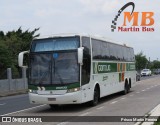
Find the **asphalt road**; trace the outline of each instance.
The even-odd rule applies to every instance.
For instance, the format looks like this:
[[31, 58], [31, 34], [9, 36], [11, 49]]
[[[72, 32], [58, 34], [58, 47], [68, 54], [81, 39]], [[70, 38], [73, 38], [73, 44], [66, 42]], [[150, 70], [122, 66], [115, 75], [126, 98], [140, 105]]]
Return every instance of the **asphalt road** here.
[[160, 77], [160, 75], [154, 75], [150, 76], [145, 76], [141, 77], [141, 80], [144, 80], [157, 77]]
[[0, 115], [1, 115], [17, 111], [22, 110], [28, 108], [30, 108], [35, 106], [37, 105], [30, 104], [28, 98], [28, 94], [21, 94], [23, 95], [18, 95], [5, 97], [1, 97], [0, 100]]
[[[122, 95], [119, 93], [112, 95], [106, 97], [101, 99], [99, 104], [98, 105], [94, 107], [90, 107], [86, 104], [78, 105], [69, 105], [61, 106], [58, 108], [54, 110], [50, 109], [51, 108], [47, 105], [33, 105], [29, 104], [28, 97], [28, 95], [24, 95], [14, 96], [2, 98], [0, 100], [0, 115], [11, 116], [63, 116], [114, 116], [143, 116], [150, 112], [153, 108], [159, 104], [160, 104], [160, 76], [153, 76], [149, 77], [144, 77], [139, 83], [138, 81], [136, 86], [132, 88], [130, 93], [126, 95]], [[55, 124], [64, 125], [77, 124], [75, 125], [90, 124], [95, 125], [99, 124], [106, 125], [111, 124], [113, 125], [118, 124], [116, 125], [123, 124], [135, 124], [132, 122], [123, 123], [119, 123], [107, 122], [108, 123], [102, 122], [94, 122], [82, 123], [78, 122], [76, 123], [72, 122], [68, 122], [72, 118], [67, 119], [63, 119], [63, 117], [58, 121], [60, 122], [44, 123], [40, 123], [43, 124], [51, 125]], [[93, 117], [91, 120], [95, 121], [96, 117]]]

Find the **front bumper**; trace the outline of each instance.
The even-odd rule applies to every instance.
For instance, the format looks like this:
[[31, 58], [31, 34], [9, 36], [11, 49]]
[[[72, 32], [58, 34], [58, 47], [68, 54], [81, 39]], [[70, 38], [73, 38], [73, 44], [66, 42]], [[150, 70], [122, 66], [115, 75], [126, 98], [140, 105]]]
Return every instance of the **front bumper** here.
[[82, 103], [82, 96], [81, 91], [77, 91], [77, 92], [68, 93], [61, 95], [41, 95], [33, 93], [29, 93], [29, 97], [30, 103], [35, 104], [78, 104]]
[[142, 73], [141, 76], [148, 76], [150, 74], [146, 73]]

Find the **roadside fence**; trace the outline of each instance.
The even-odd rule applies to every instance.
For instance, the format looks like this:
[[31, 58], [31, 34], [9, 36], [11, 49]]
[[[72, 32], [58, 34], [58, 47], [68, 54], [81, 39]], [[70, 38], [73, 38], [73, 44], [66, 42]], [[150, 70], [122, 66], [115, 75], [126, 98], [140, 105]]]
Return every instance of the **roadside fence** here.
[[[21, 93], [22, 91], [22, 93], [27, 91], [28, 87], [28, 80], [26, 76], [27, 76], [26, 73], [26, 68], [22, 68], [22, 78], [13, 79], [12, 76], [12, 72], [11, 68], [8, 68], [5, 74], [7, 75], [7, 79], [1, 79], [0, 82], [0, 96], [4, 96], [12, 94]], [[5, 78], [4, 75], [3, 78]]]

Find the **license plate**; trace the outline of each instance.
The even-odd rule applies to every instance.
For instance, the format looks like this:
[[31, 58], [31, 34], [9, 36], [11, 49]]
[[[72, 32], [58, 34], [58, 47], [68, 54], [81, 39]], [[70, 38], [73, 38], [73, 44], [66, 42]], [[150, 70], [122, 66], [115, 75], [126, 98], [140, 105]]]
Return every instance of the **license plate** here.
[[48, 98], [48, 101], [56, 101], [56, 98]]

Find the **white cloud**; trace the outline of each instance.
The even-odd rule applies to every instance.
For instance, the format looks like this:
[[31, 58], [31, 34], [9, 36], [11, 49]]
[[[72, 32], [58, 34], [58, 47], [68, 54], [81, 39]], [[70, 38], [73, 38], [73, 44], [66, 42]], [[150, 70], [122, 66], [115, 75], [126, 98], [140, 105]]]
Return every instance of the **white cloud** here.
[[86, 11], [98, 13], [109, 14], [107, 13], [112, 13], [113, 8], [116, 8], [120, 2], [119, 0], [115, 0], [111, 1], [112, 0], [108, 1], [110, 0], [80, 0], [80, 1], [84, 6]]

